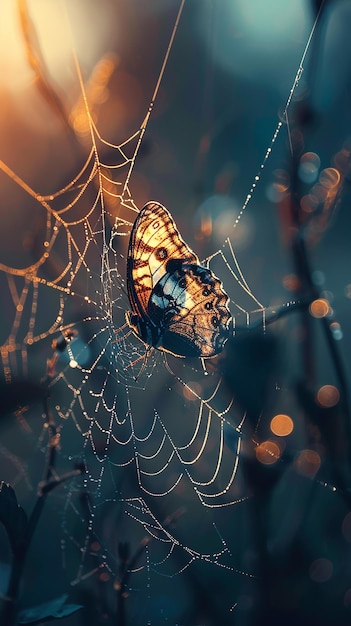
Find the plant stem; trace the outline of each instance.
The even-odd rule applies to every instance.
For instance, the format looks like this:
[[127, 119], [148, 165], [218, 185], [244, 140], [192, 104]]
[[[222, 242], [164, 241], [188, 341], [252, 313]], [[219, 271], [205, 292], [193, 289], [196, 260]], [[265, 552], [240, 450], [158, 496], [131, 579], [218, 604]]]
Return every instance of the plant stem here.
[[49, 439], [47, 447], [46, 460], [43, 475], [43, 481], [39, 483], [37, 498], [29, 518], [23, 543], [23, 548], [19, 551], [13, 554], [10, 578], [6, 595], [4, 599], [4, 605], [1, 617], [0, 623], [7, 626], [15, 626], [17, 622], [17, 607], [20, 584], [27, 554], [35, 531], [44, 507], [47, 496], [50, 491], [67, 480], [82, 473], [81, 468], [68, 472], [60, 477], [54, 476], [54, 472], [57, 448], [59, 441], [59, 435], [52, 415], [49, 409], [48, 395], [44, 400], [44, 413], [49, 435]]

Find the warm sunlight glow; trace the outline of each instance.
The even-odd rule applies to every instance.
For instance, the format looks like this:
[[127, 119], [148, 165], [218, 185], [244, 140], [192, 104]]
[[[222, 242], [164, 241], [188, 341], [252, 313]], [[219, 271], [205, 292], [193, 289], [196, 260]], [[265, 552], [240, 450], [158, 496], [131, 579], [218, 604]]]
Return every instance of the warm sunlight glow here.
[[21, 91], [31, 80], [32, 73], [27, 63], [23, 38], [20, 29], [16, 10], [17, 4], [13, 2], [4, 2], [1, 6], [0, 39], [0, 59], [6, 59], [6, 63], [1, 63], [0, 80], [0, 87], [5, 88], [10, 91]]
[[[98, 5], [91, 5], [87, 12], [83, 0], [67, 4], [67, 19], [65, 6], [58, 2], [43, 0], [37, 0], [33, 3], [5, 2], [1, 4], [0, 37], [0, 58], [6, 58], [6, 64], [0, 68], [0, 86], [6, 86], [7, 90], [19, 93], [32, 84], [35, 78], [36, 68], [40, 67], [44, 77], [63, 85], [72, 79], [73, 60], [72, 55], [72, 42], [73, 40], [79, 57], [89, 64], [94, 65], [98, 59], [100, 43], [108, 25], [109, 15], [108, 10], [101, 11]], [[72, 25], [73, 39], [70, 35], [68, 24]], [[95, 14], [92, 20], [91, 11]]]

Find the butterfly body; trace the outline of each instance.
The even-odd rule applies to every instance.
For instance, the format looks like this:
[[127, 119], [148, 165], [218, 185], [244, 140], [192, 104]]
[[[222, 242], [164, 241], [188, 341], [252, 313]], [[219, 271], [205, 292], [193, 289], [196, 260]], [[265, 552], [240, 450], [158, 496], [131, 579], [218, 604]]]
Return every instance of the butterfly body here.
[[198, 258], [182, 239], [168, 210], [159, 203], [149, 202], [143, 207], [133, 225], [128, 249], [127, 272], [127, 285], [129, 299], [132, 311], [127, 314], [127, 322], [138, 337], [148, 345], [180, 357], [212, 357], [220, 352], [229, 337], [232, 318], [228, 308], [229, 299], [223, 289], [221, 282], [210, 269], [202, 266]]

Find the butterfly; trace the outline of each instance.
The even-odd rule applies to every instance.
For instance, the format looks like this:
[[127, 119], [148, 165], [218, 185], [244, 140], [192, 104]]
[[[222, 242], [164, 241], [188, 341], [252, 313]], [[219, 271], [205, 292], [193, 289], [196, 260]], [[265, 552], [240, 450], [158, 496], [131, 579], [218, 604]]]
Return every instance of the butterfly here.
[[132, 227], [129, 244], [127, 262], [127, 287], [131, 310], [126, 313], [126, 321], [136, 336], [149, 346], [172, 354], [179, 357], [212, 357], [220, 353], [231, 333], [232, 318], [228, 306], [229, 299], [224, 290], [221, 282], [210, 269], [203, 266], [196, 255], [183, 240], [169, 211], [159, 202], [148, 202], [140, 211]]

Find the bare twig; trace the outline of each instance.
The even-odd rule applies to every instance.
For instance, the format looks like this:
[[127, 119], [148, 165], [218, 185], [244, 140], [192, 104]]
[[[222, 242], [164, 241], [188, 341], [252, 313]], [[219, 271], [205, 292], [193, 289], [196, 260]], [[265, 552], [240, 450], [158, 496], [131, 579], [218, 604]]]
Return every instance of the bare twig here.
[[[20, 550], [13, 551], [12, 564], [10, 578], [1, 616], [1, 624], [8, 626], [15, 626], [17, 619], [17, 608], [20, 584], [27, 555], [32, 539], [42, 513], [48, 493], [64, 482], [82, 473], [82, 468], [78, 468], [59, 477], [55, 474], [55, 466], [57, 451], [60, 439], [59, 430], [56, 426], [52, 413], [50, 411], [48, 394], [46, 394], [44, 400], [44, 414], [49, 436], [46, 455], [46, 460], [43, 475], [43, 480], [39, 483], [37, 499], [35, 503], [27, 524], [25, 534]], [[47, 367], [47, 382], [51, 380], [50, 360]]]

